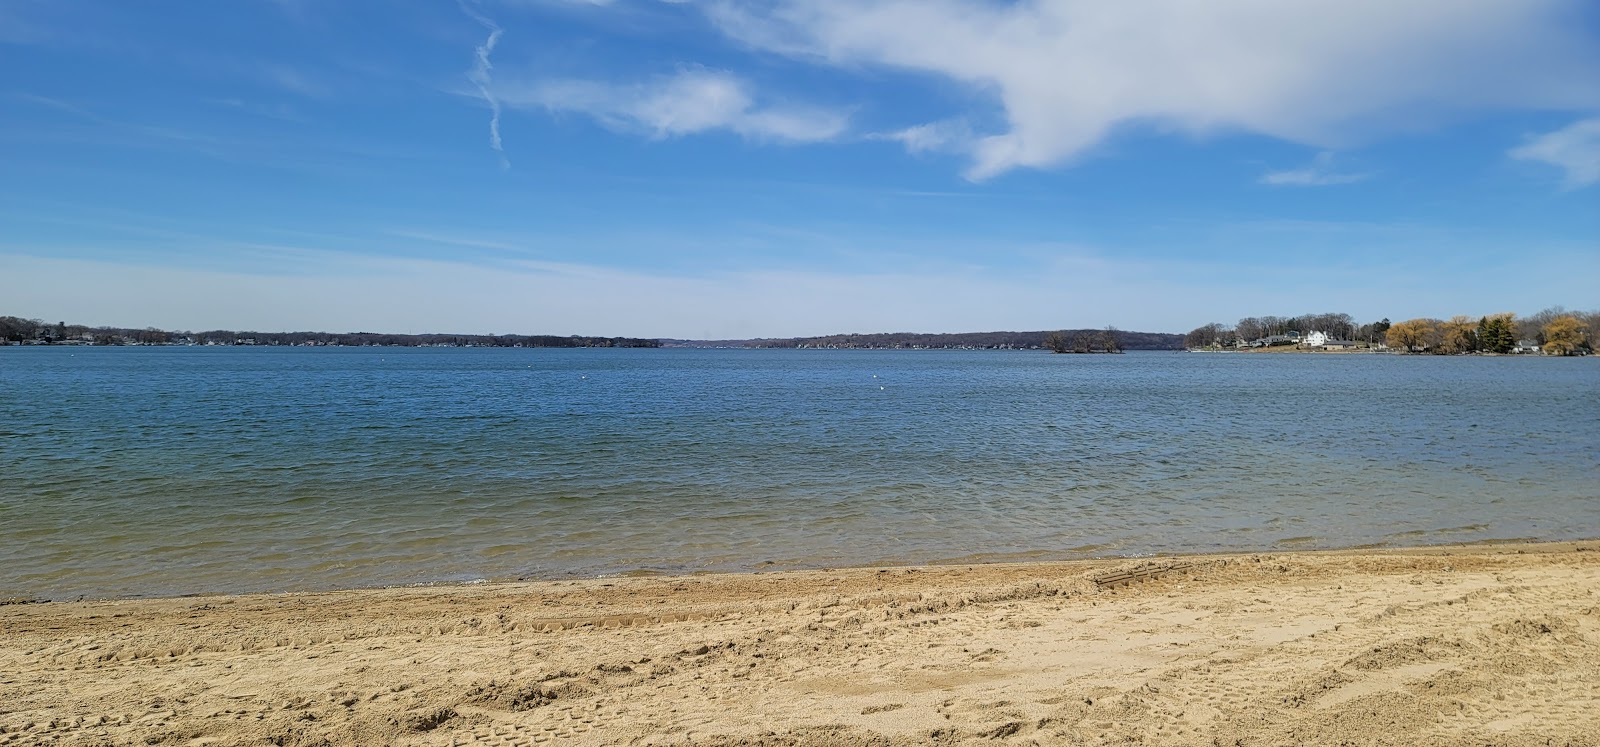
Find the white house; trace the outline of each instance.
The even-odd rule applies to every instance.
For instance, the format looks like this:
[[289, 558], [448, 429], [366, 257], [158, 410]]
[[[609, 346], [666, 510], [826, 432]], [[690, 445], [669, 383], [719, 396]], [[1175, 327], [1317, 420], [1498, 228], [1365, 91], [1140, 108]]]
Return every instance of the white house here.
[[1301, 340], [1302, 343], [1310, 347], [1320, 347], [1324, 345], [1331, 339], [1329, 335], [1320, 331], [1313, 331], [1305, 335]]

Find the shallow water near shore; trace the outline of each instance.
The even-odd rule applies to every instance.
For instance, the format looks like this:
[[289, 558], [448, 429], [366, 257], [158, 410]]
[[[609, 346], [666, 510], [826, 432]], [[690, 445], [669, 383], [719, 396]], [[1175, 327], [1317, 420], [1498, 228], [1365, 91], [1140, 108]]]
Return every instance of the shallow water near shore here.
[[1592, 359], [1135, 353], [1119, 356], [1058, 356], [1034, 352], [930, 351], [168, 348], [8, 348], [0, 357], [0, 595], [54, 598], [317, 589], [504, 578], [1060, 558], [1161, 553], [1595, 537], [1600, 530], [1600, 366]]

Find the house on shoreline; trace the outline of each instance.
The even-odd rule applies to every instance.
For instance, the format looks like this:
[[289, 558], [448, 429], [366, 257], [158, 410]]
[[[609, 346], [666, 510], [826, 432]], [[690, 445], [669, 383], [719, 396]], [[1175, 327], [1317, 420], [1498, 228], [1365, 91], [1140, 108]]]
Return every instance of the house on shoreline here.
[[1245, 347], [1256, 348], [1295, 345], [1301, 343], [1301, 337], [1299, 333], [1295, 331], [1291, 331], [1287, 333], [1272, 335], [1256, 339], [1247, 343]]
[[1302, 337], [1301, 344], [1311, 348], [1320, 348], [1326, 350], [1347, 350], [1354, 349], [1359, 346], [1355, 341], [1338, 339], [1322, 331], [1313, 331]]

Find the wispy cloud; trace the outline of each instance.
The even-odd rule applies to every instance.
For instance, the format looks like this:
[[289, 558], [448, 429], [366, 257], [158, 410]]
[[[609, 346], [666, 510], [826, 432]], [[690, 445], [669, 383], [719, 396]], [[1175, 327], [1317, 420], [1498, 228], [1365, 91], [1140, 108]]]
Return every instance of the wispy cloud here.
[[11, 94], [11, 98], [37, 106], [69, 113], [82, 122], [95, 128], [95, 133], [104, 134], [102, 138], [87, 136], [73, 128], [57, 127], [35, 132], [33, 136], [46, 141], [129, 145], [157, 143], [176, 143], [206, 147], [227, 145], [243, 142], [236, 139], [172, 127], [108, 118], [85, 106], [59, 99], [26, 93]]
[[0, 4], [0, 43], [11, 44], [41, 44], [57, 40], [61, 35], [30, 18], [36, 8], [45, 7], [42, 3], [10, 2]]
[[77, 104], [57, 98], [22, 92], [8, 94], [12, 98], [35, 105], [68, 112], [89, 119], [98, 120], [102, 119], [98, 115]]
[[[612, 5], [616, 0], [500, 0], [509, 5], [538, 6], [585, 5], [601, 7]], [[673, 2], [677, 0], [662, 0], [666, 2]]]
[[1561, 168], [1565, 175], [1565, 183], [1568, 188], [1580, 188], [1600, 183], [1600, 116], [1579, 121], [1559, 130], [1530, 138], [1527, 143], [1510, 151], [1510, 156], [1517, 159], [1542, 162]]
[[[704, 4], [713, 22], [727, 35], [753, 48], [847, 69], [870, 66], [942, 77], [997, 101], [1009, 126], [1004, 131], [980, 134], [972, 142], [969, 178], [984, 179], [1018, 167], [1050, 167], [1084, 155], [1123, 127], [1144, 123], [1197, 135], [1242, 131], [1326, 148], [1342, 147], [1476, 111], [1514, 109], [1593, 110], [1600, 105], [1600, 76], [1594, 73], [1600, 39], [1571, 20], [1588, 0], [1412, 0], [1397, 8], [1394, 3], [1310, 0], [1288, 3], [1247, 0], [1108, 2], [1097, 0], [1036, 0], [1000, 3], [989, 0], [729, 0]], [[907, 144], [921, 148], [930, 132], [913, 128], [905, 132]]]
[[263, 104], [235, 97], [207, 98], [202, 99], [205, 103], [215, 106], [222, 107], [251, 115], [287, 122], [303, 123], [307, 120], [291, 107], [281, 103], [271, 104]]
[[889, 133], [884, 138], [899, 142], [911, 153], [916, 154], [927, 152], [949, 152], [966, 153], [970, 151], [976, 138], [971, 126], [966, 120], [952, 119], [917, 125]]
[[423, 230], [403, 229], [393, 229], [384, 232], [396, 237], [443, 245], [476, 249], [487, 249], [508, 252], [526, 251], [527, 247], [521, 244], [498, 240], [485, 239], [473, 236], [463, 236]]
[[478, 11], [471, 4], [476, 0], [457, 0], [459, 6], [465, 14], [489, 32], [485, 41], [476, 47], [474, 68], [468, 73], [468, 77], [476, 87], [481, 96], [490, 108], [489, 139], [490, 147], [498, 154], [503, 168], [509, 168], [509, 162], [505, 155], [500, 129], [501, 104], [493, 89], [491, 56], [504, 32], [499, 25]]
[[1310, 165], [1303, 168], [1268, 172], [1262, 175], [1259, 181], [1263, 184], [1278, 186], [1323, 186], [1349, 184], [1365, 180], [1370, 177], [1371, 173], [1341, 172], [1334, 167], [1334, 153], [1325, 151], [1316, 155]]
[[271, 0], [271, 4], [275, 6], [282, 13], [297, 23], [307, 23], [313, 16], [311, 0]]
[[581, 113], [616, 131], [642, 132], [658, 139], [725, 129], [751, 139], [798, 143], [832, 140], [840, 136], [848, 127], [848, 117], [840, 112], [821, 108], [759, 103], [746, 82], [728, 72], [689, 67], [676, 74], [629, 86], [586, 80], [543, 81], [527, 85], [501, 87], [498, 96], [510, 106], [533, 107]]
[[315, 98], [324, 98], [330, 95], [328, 86], [295, 69], [280, 65], [268, 65], [260, 72], [264, 80], [274, 86], [283, 90], [300, 95]]

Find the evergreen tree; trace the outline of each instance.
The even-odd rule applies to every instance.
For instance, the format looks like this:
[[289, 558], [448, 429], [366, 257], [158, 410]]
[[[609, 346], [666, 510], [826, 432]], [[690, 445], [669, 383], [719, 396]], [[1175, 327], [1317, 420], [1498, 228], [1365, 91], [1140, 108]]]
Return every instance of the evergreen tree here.
[[1480, 350], [1499, 354], [1509, 353], [1516, 343], [1516, 328], [1513, 314], [1504, 313], [1481, 318], [1478, 327], [1478, 345]]

